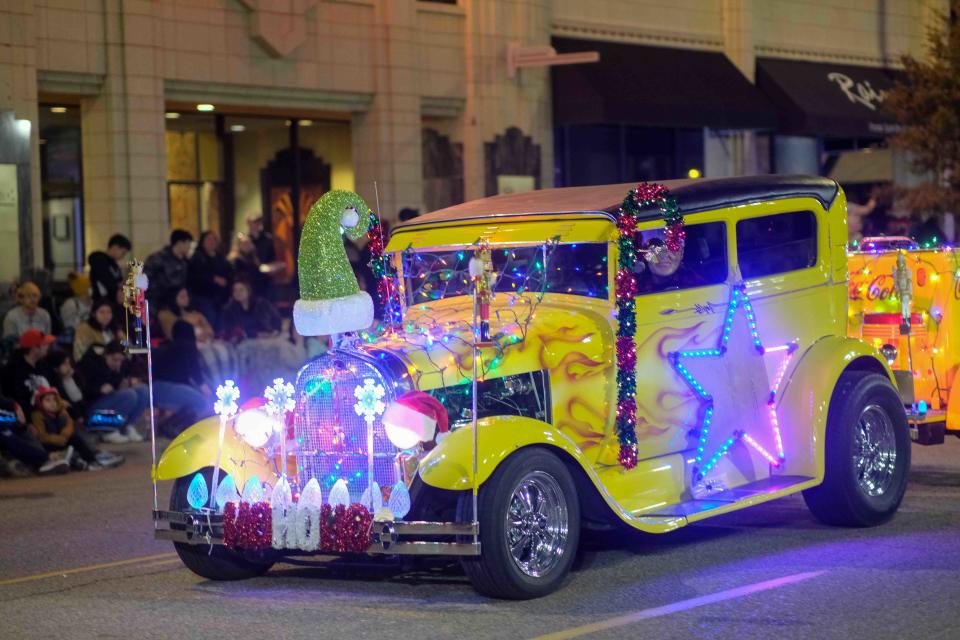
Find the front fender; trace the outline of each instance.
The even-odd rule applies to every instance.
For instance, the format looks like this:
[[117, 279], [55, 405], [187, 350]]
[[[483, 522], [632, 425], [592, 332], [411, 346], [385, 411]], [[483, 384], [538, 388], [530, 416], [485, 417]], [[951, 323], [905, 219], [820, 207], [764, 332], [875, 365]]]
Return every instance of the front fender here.
[[[585, 469], [590, 468], [589, 462], [584, 459], [582, 451], [551, 425], [534, 419], [516, 416], [498, 416], [478, 420], [478, 473], [480, 484], [486, 481], [501, 462], [517, 449], [532, 445], [548, 445], [565, 451]], [[470, 489], [473, 485], [473, 428], [462, 428], [451, 433], [423, 458], [419, 467], [419, 475], [426, 484], [440, 489], [453, 490]]]
[[[155, 480], [171, 480], [186, 476], [206, 467], [213, 467], [216, 461], [218, 444], [219, 418], [211, 417], [196, 423], [179, 434], [162, 453], [158, 461], [155, 473]], [[222, 470], [233, 477], [238, 490], [242, 489], [248, 479], [255, 475], [263, 482], [276, 476], [273, 461], [269, 460], [262, 451], [251, 447], [244, 441], [228, 426], [225, 431], [220, 464]]]
[[804, 352], [796, 356], [797, 362], [785, 383], [777, 410], [786, 460], [783, 475], [807, 476], [822, 481], [824, 473], [824, 446], [829, 407], [833, 392], [840, 377], [847, 370], [871, 370], [885, 375], [895, 384], [893, 375], [887, 364], [874, 348], [859, 340], [842, 336], [831, 336], [819, 339]]

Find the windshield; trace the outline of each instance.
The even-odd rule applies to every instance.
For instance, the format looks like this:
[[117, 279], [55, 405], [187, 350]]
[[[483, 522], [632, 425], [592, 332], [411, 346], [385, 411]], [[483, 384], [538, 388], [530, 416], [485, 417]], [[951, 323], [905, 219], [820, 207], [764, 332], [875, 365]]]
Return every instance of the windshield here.
[[[581, 244], [542, 245], [492, 249], [491, 254], [496, 280], [493, 287], [494, 292], [510, 292], [521, 294], [525, 292], [562, 293], [598, 298], [607, 298], [607, 245], [603, 243], [579, 243]], [[470, 293], [469, 261], [474, 252], [470, 249], [433, 252], [406, 252], [403, 257], [403, 270], [405, 281], [407, 304], [411, 305], [449, 297], [466, 295]]]

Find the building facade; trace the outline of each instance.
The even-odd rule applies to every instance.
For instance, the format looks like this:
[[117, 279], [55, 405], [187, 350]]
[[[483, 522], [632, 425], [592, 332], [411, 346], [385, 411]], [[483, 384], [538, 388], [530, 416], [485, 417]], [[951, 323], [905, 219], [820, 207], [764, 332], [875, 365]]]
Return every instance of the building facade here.
[[[328, 188], [354, 189], [391, 219], [401, 207], [431, 209], [494, 193], [563, 184], [776, 171], [824, 172], [823, 154], [869, 146], [889, 133], [882, 121], [871, 131], [869, 104], [861, 123], [846, 127], [830, 113], [819, 119], [814, 77], [836, 87], [851, 104], [882, 100], [882, 88], [849, 73], [895, 69], [901, 53], [924, 54], [924, 35], [948, 0], [369, 0], [3, 0], [0, 11], [0, 282], [43, 267], [61, 278], [116, 231], [130, 236], [140, 257], [163, 245], [171, 227], [227, 233], [245, 229], [245, 218], [264, 213], [289, 261], [309, 203]], [[512, 51], [544, 52], [544, 46], [563, 52], [599, 51], [600, 62], [572, 66], [510, 66]], [[842, 65], [851, 84], [820, 78], [831, 70], [817, 65]]]

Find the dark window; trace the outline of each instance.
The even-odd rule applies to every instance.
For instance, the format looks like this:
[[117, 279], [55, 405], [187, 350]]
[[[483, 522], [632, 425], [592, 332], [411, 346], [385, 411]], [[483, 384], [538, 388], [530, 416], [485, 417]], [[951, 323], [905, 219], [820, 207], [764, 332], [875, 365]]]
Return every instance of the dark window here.
[[777, 214], [741, 220], [737, 222], [736, 229], [738, 260], [742, 276], [747, 279], [760, 277], [812, 267], [817, 262], [817, 228], [815, 215], [808, 211]]
[[[607, 245], [603, 243], [560, 244], [551, 250], [545, 246], [532, 246], [492, 249], [491, 256], [497, 278], [493, 288], [495, 292], [553, 292], [607, 299]], [[469, 294], [471, 289], [468, 265], [473, 252], [467, 249], [439, 252], [418, 252], [404, 255], [404, 275], [406, 282], [407, 303], [411, 305], [438, 299]]]
[[664, 228], [659, 228], [642, 232], [642, 251], [635, 266], [640, 295], [672, 290], [693, 288], [723, 283], [727, 278], [726, 228], [723, 222], [686, 225], [686, 238], [682, 254], [668, 252], [664, 244]]

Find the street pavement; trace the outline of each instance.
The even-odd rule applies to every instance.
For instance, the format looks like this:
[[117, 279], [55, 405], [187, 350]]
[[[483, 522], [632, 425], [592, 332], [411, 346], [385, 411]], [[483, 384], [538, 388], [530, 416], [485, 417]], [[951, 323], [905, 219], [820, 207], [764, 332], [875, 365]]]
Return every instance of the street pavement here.
[[527, 602], [495, 601], [476, 595], [455, 562], [432, 563], [406, 570], [390, 565], [304, 567], [280, 564], [264, 577], [243, 582], [219, 583], [201, 579], [181, 566], [169, 544], [152, 540], [148, 444], [117, 446], [130, 460], [120, 469], [0, 482], [0, 638], [332, 638], [420, 638], [432, 640], [447, 638], [678, 638], [953, 639], [960, 638], [960, 440], [952, 438], [940, 447], [916, 447], [907, 498], [893, 521], [878, 528], [854, 530], [825, 527], [813, 520], [798, 495], [707, 521], [664, 536], [614, 532], [587, 535], [567, 586], [549, 597]]

